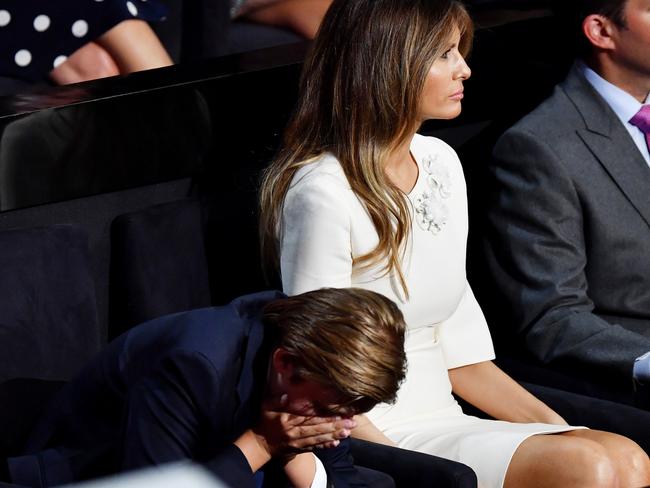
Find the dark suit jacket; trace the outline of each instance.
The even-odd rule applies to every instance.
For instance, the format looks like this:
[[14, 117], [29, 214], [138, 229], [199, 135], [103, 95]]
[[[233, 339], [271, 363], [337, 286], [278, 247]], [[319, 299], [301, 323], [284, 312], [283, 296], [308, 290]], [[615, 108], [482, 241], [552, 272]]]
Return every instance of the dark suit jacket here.
[[[240, 298], [225, 307], [203, 309], [163, 317], [135, 327], [114, 341], [73, 381], [66, 386], [32, 434], [28, 444], [27, 455], [8, 460], [13, 482], [30, 486], [46, 486], [188, 458], [205, 464], [223, 480], [235, 487], [254, 486], [253, 475], [241, 451], [232, 444], [256, 419], [265, 385], [269, 356], [275, 342], [273, 332], [259, 321], [261, 309], [268, 301], [283, 296], [277, 292], [266, 292]], [[337, 488], [360, 484], [347, 452], [348, 444], [343, 442], [338, 448], [323, 450], [319, 454]]]
[[590, 370], [616, 373], [616, 378], [632, 386], [631, 376], [634, 358], [650, 350], [650, 169], [618, 118], [577, 69], [573, 68], [566, 79], [545, 102], [504, 134], [495, 147], [492, 167], [495, 191], [490, 210], [486, 250], [488, 262], [499, 289], [504, 295], [513, 313], [511, 319], [530, 352], [546, 363], [566, 363], [585, 366]]

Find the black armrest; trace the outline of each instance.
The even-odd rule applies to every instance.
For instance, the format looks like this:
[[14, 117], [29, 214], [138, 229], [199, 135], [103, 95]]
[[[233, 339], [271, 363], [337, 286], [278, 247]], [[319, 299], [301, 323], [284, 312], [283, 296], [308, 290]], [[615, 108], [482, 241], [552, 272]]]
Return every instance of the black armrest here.
[[638, 443], [646, 452], [650, 452], [650, 412], [627, 405], [590, 397], [543, 386], [526, 383], [521, 383], [526, 389], [558, 413], [571, 425], [582, 425], [595, 429], [616, 433], [628, 437]]
[[420, 488], [477, 488], [477, 478], [473, 470], [464, 464], [430, 455], [356, 439], [352, 439], [351, 450], [355, 464], [387, 473], [395, 480], [397, 487]]

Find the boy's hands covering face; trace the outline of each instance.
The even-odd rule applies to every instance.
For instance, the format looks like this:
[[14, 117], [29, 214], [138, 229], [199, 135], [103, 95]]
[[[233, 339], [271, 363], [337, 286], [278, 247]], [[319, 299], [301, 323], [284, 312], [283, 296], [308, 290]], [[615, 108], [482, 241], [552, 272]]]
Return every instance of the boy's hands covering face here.
[[252, 430], [265, 445], [266, 449], [272, 457], [289, 457], [299, 452], [309, 451], [315, 448], [325, 448], [336, 447], [341, 440], [349, 436], [351, 431], [356, 425], [355, 420], [336, 417], [300, 416], [288, 413], [269, 410], [263, 410], [258, 423]]

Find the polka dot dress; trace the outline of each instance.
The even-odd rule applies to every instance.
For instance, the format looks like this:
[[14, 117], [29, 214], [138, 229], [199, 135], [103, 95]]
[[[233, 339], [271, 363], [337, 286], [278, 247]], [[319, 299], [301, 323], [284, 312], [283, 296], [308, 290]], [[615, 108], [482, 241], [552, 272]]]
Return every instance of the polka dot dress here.
[[129, 19], [140, 19], [148, 21], [164, 20], [166, 9], [154, 0], [0, 0], [0, 76], [30, 81], [40, 81], [47, 78], [49, 72], [64, 62], [68, 56], [87, 43], [95, 39], [122, 21]]

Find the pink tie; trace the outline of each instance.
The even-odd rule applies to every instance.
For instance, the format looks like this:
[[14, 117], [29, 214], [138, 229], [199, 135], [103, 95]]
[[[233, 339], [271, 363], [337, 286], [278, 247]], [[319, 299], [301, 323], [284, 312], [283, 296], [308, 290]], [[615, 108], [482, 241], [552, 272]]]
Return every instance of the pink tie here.
[[637, 127], [644, 133], [646, 141], [649, 150], [650, 152], [650, 105], [643, 105], [639, 111], [631, 118], [629, 122], [633, 125]]

